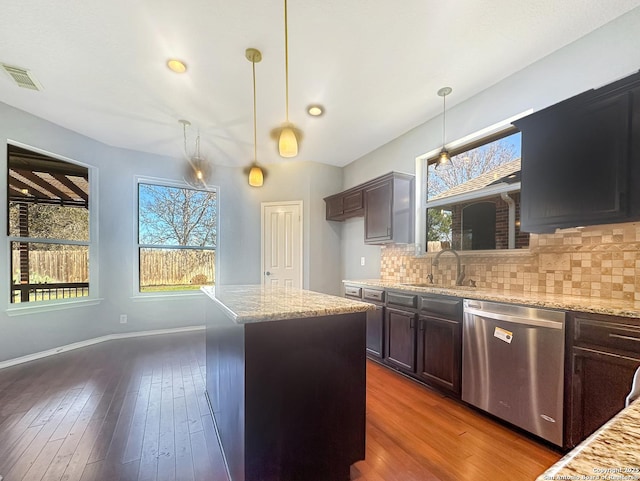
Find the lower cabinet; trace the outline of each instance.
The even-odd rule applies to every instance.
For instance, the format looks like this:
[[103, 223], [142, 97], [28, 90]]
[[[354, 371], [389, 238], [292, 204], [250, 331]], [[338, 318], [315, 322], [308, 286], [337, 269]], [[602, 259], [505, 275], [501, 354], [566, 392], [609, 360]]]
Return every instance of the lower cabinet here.
[[375, 311], [367, 311], [367, 321], [366, 344], [367, 355], [381, 359], [384, 355], [384, 306], [380, 305], [376, 305]]
[[624, 408], [626, 395], [628, 395], [635, 370], [640, 366], [640, 357], [632, 358], [597, 350], [573, 348], [573, 390], [572, 439], [574, 446], [587, 437]]
[[417, 314], [407, 311], [387, 307], [385, 310], [386, 350], [386, 362], [400, 370], [413, 375], [416, 371], [416, 332]]
[[633, 377], [636, 370], [640, 365], [640, 320], [592, 314], [572, 313], [570, 317], [573, 329], [572, 344], [570, 348], [571, 366], [568, 383], [570, 387], [569, 395], [571, 400], [569, 405], [570, 433], [569, 446], [575, 446], [624, 408], [626, 397], [630, 391]]
[[357, 300], [362, 300], [376, 305], [375, 311], [368, 311], [366, 323], [366, 348], [367, 356], [372, 358], [381, 359], [384, 357], [384, 326], [385, 322], [384, 317], [384, 313], [385, 309], [384, 304], [384, 290], [378, 289], [365, 288], [355, 285], [345, 285], [345, 297]]
[[434, 317], [420, 316], [419, 323], [417, 349], [417, 376], [428, 384], [448, 390], [457, 395], [461, 393], [461, 323], [456, 320], [451, 320]]

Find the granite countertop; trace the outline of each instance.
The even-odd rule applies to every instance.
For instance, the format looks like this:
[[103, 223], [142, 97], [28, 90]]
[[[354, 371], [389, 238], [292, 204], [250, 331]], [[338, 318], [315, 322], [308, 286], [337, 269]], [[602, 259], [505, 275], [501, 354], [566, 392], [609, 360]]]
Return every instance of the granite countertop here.
[[567, 480], [571, 479], [582, 480], [640, 480], [640, 401], [636, 401], [622, 411], [537, 478], [536, 481]]
[[256, 285], [237, 285], [233, 286], [207, 286], [200, 289], [219, 305], [232, 320], [239, 324], [277, 320], [326, 316], [351, 313], [364, 312], [376, 309], [373, 304], [351, 300], [345, 298], [302, 289], [286, 287], [275, 287]]
[[343, 283], [389, 289], [400, 290], [421, 293], [431, 293], [472, 299], [521, 304], [540, 307], [595, 313], [625, 317], [640, 318], [640, 309], [634, 307], [634, 302], [621, 299], [603, 299], [588, 297], [532, 293], [527, 294], [521, 293], [505, 292], [482, 288], [474, 288], [467, 286], [419, 286], [415, 286], [382, 281], [378, 279], [368, 279], [366, 280], [344, 280]]

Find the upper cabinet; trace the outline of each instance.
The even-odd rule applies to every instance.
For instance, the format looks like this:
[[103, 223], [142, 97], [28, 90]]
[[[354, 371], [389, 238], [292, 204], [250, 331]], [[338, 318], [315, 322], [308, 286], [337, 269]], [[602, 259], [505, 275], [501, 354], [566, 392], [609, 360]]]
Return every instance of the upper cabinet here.
[[410, 243], [414, 241], [414, 221], [413, 216], [414, 194], [414, 176], [406, 174], [392, 172], [338, 194], [333, 195], [324, 199], [326, 203], [326, 219], [341, 221], [351, 217], [364, 216], [365, 231], [363, 240], [368, 244], [383, 244], [391, 242], [400, 243]]
[[630, 221], [640, 219], [640, 196], [631, 188], [640, 178], [640, 73], [604, 87], [589, 91], [519, 120], [515, 124], [522, 132], [521, 230], [532, 232], [551, 232], [558, 228], [572, 227]]

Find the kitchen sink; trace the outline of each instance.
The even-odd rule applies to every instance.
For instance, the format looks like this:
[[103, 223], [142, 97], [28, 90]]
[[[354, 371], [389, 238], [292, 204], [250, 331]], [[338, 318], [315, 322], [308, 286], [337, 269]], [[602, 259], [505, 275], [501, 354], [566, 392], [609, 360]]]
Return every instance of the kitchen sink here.
[[425, 288], [443, 289], [460, 290], [473, 290], [477, 289], [476, 287], [467, 285], [465, 286], [443, 285], [428, 283], [402, 283], [401, 285], [410, 287]]

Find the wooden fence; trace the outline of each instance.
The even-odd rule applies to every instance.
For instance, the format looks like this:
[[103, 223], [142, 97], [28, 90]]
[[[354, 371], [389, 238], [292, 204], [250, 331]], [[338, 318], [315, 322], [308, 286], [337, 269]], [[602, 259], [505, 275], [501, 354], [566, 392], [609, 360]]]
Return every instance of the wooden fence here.
[[215, 272], [215, 251], [204, 250], [152, 249], [142, 248], [140, 254], [140, 288], [148, 286], [179, 285], [193, 284], [198, 285], [209, 284], [213, 283]]
[[[141, 249], [140, 256], [140, 275], [141, 287], [153, 286], [199, 284], [211, 284], [215, 277], [215, 251], [145, 249]], [[32, 249], [29, 253], [30, 272], [34, 274], [31, 282], [68, 283], [77, 283], [88, 282], [88, 250], [39, 251]], [[19, 281], [19, 251], [13, 251], [13, 281]]]

